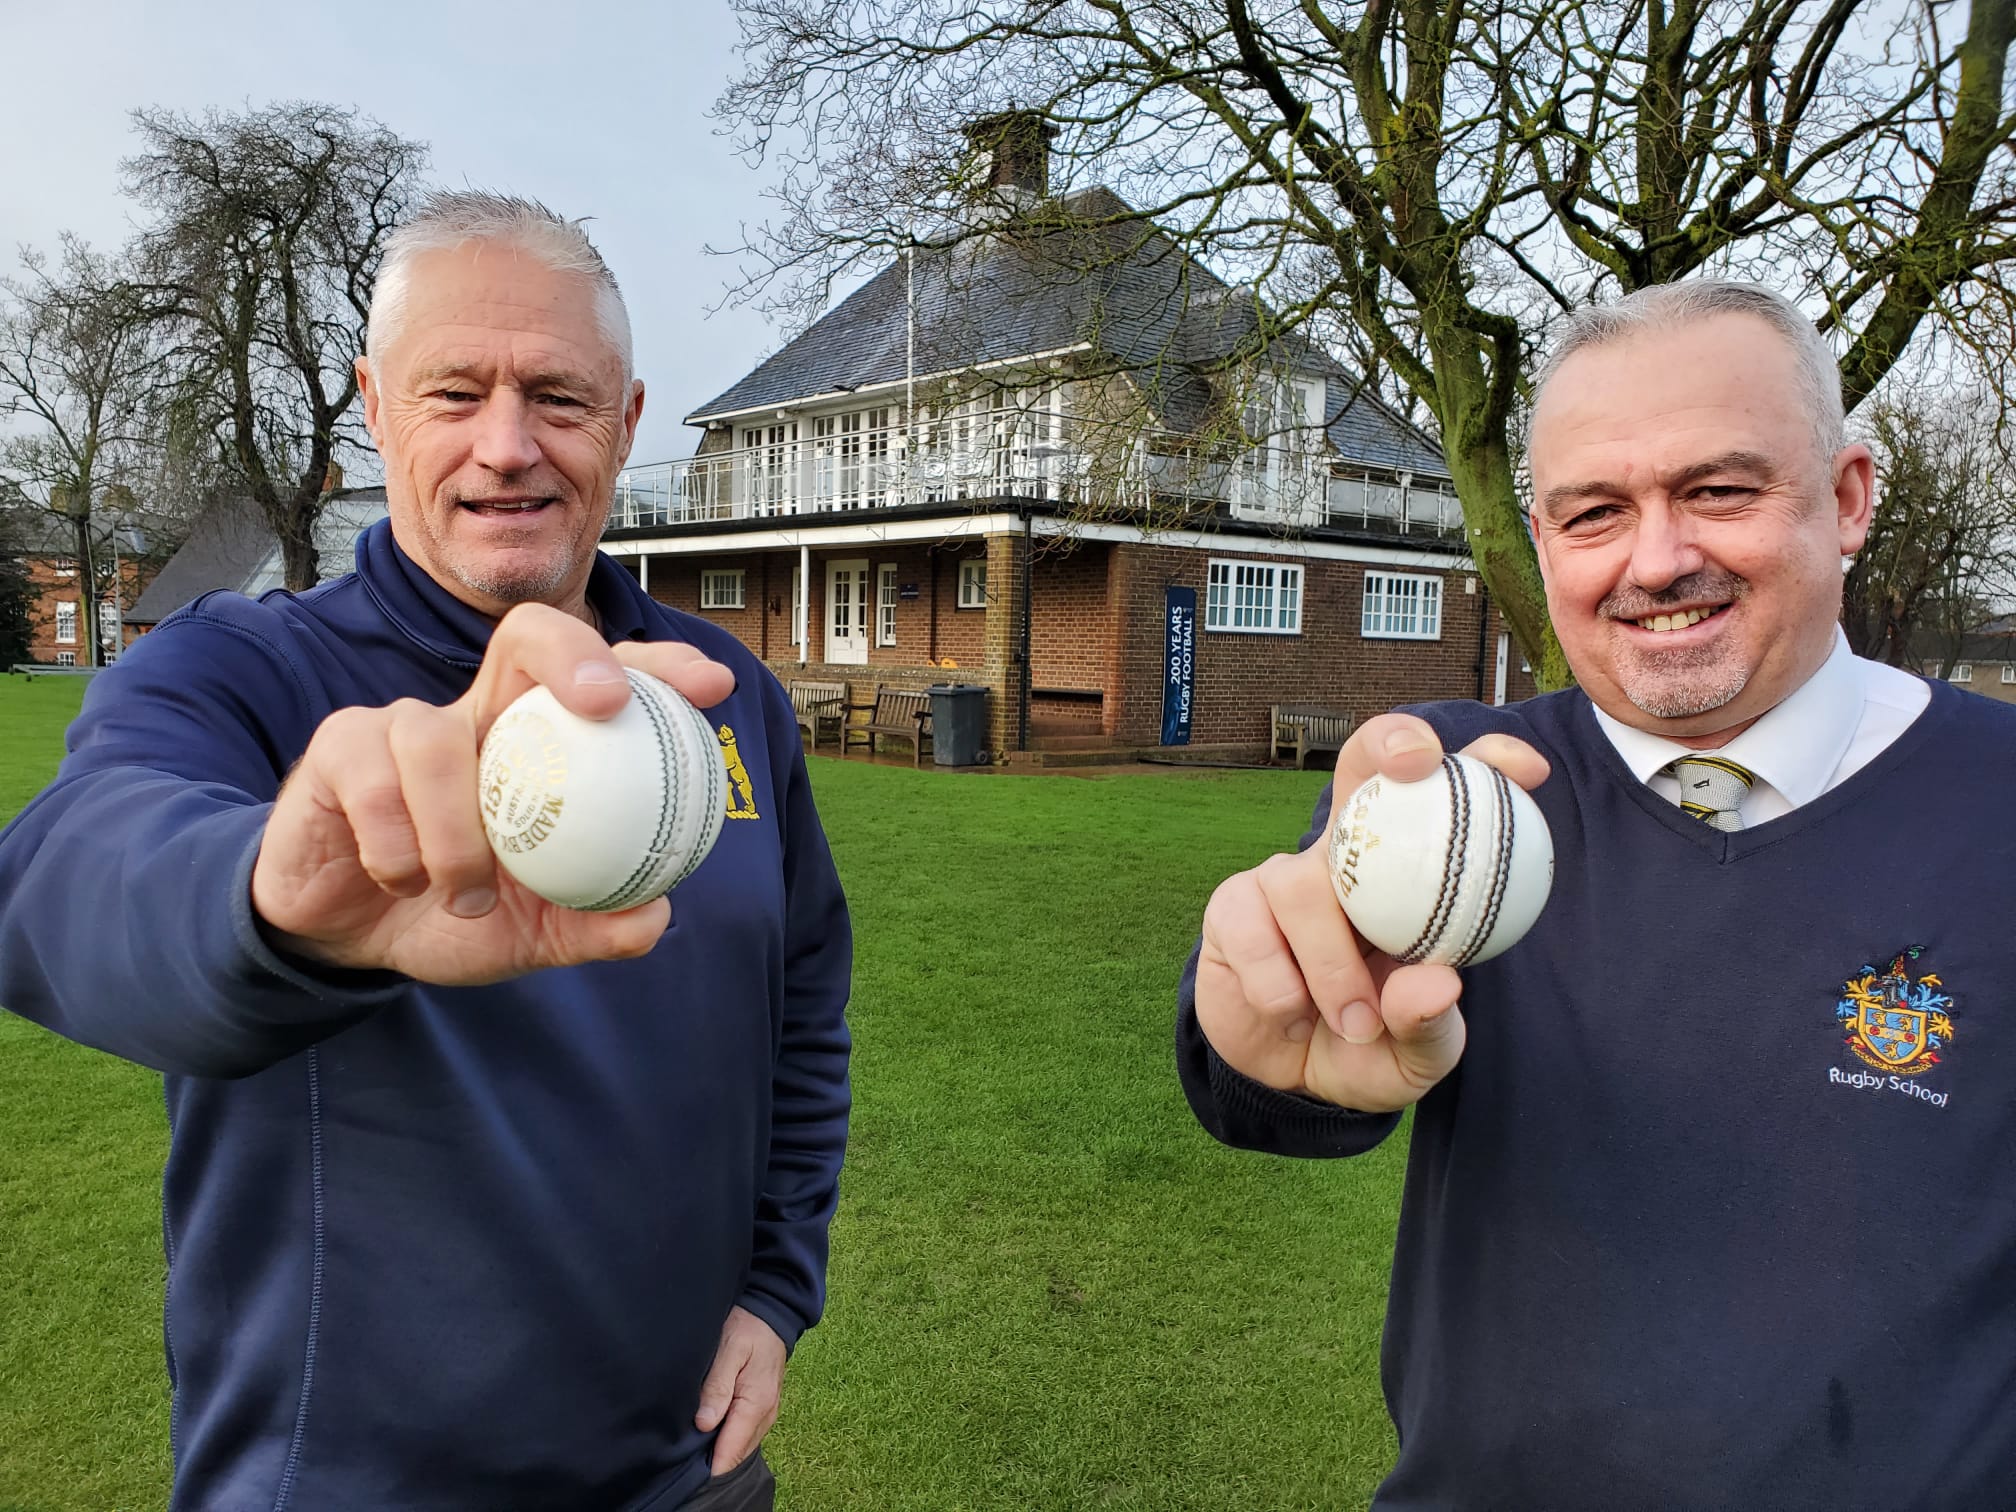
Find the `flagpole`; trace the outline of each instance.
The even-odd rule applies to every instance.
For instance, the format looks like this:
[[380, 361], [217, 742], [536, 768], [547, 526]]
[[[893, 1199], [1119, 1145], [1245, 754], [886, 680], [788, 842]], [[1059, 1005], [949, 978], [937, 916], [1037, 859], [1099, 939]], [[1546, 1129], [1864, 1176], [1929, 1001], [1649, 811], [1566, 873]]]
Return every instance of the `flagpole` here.
[[905, 503], [916, 503], [914, 457], [916, 442], [916, 413], [914, 395], [914, 357], [916, 326], [914, 275], [915, 235], [906, 230], [905, 248], [906, 280], [906, 382], [905, 397], [906, 427], [905, 472]]

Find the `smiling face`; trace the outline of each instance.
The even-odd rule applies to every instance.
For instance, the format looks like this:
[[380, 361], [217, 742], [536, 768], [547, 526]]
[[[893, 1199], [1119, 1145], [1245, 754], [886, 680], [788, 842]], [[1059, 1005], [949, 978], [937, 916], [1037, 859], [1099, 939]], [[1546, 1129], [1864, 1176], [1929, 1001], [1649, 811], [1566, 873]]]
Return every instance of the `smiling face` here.
[[475, 242], [419, 254], [410, 263], [402, 318], [388, 347], [358, 369], [367, 424], [383, 460], [393, 533], [402, 550], [458, 598], [494, 618], [520, 602], [543, 602], [586, 617], [585, 589], [617, 474], [628, 455], [642, 407], [643, 385], [626, 379], [623, 359], [599, 325], [595, 286], [583, 275], [557, 272], [511, 246]]
[[1578, 350], [1543, 387], [1532, 425], [1533, 527], [1553, 625], [1577, 680], [1596, 704], [1621, 722], [1699, 747], [1720, 746], [1810, 678], [1831, 651], [1839, 612], [1843, 556], [1860, 548], [1870, 520], [1872, 465], [1866, 448], [1852, 445], [1828, 460], [1816, 454], [1814, 422], [1799, 387], [1793, 353], [1778, 332], [1761, 318], [1736, 313]]

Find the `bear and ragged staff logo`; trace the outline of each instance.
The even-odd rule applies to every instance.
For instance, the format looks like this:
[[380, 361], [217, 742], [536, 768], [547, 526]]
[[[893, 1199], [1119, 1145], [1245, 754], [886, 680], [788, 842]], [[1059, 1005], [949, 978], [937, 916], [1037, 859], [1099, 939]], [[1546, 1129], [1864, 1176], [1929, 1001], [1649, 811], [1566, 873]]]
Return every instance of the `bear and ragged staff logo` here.
[[1907, 968], [1924, 950], [1916, 945], [1896, 955], [1883, 970], [1866, 964], [1844, 984], [1837, 1006], [1837, 1020], [1847, 1031], [1846, 1047], [1867, 1065], [1895, 1075], [1916, 1075], [1941, 1062], [1941, 1054], [1955, 1037], [1949, 1013], [1955, 1001], [1939, 990], [1943, 985], [1939, 977], [1929, 972], [1914, 979]]

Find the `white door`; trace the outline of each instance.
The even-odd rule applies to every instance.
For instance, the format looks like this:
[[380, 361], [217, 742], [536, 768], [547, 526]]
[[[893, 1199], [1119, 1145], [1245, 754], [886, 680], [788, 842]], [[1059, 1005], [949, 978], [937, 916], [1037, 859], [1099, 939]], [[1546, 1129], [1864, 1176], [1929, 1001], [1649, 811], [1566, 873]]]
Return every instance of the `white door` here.
[[1501, 631], [1497, 637], [1493, 704], [1499, 706], [1505, 705], [1507, 698], [1508, 667], [1510, 638], [1509, 633]]
[[869, 588], [869, 563], [863, 559], [831, 562], [828, 567], [826, 602], [828, 614], [825, 661], [836, 664], [866, 664], [868, 660], [870, 599]]

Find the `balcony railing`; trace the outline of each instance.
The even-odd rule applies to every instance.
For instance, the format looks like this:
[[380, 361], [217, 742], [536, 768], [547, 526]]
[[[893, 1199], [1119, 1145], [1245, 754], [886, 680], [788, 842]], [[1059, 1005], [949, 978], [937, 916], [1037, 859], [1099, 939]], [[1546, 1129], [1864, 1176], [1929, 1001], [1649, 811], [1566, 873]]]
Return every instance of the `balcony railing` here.
[[1009, 496], [1044, 499], [1081, 507], [1130, 509], [1161, 501], [1222, 503], [1237, 517], [1302, 528], [1328, 523], [1411, 534], [1462, 536], [1461, 510], [1453, 492], [1370, 475], [1302, 447], [1259, 446], [1232, 458], [1199, 452], [1186, 437], [1151, 436], [1101, 455], [1060, 442], [1029, 441], [1013, 434], [995, 443], [922, 445], [911, 454], [900, 430], [830, 438], [782, 440], [629, 469], [619, 476], [609, 528], [640, 528], [826, 514]]

